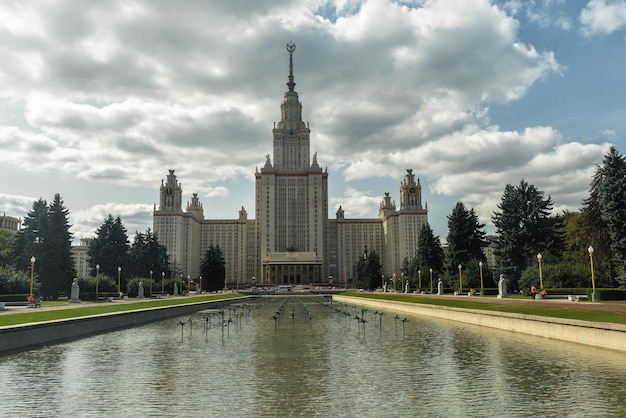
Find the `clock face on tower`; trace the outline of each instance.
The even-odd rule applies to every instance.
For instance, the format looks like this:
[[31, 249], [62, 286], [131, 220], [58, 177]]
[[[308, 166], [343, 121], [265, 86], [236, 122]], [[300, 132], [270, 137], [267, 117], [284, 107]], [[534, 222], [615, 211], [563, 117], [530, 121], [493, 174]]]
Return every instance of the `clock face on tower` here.
[[409, 191], [409, 194], [414, 195], [416, 192], [416, 188], [414, 187], [410, 187], [408, 191]]
[[168, 187], [166, 190], [167, 195], [168, 194], [171, 194], [172, 193], [172, 189]]
[[295, 131], [292, 129], [291, 128], [288, 132], [288, 134], [291, 138], [292, 137], [295, 135]]

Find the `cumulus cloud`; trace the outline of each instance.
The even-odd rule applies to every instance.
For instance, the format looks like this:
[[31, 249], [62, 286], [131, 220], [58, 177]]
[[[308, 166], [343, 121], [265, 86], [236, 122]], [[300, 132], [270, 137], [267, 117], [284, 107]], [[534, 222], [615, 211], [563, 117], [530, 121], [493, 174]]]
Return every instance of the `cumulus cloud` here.
[[607, 35], [623, 28], [626, 24], [626, 1], [620, 0], [613, 1], [609, 0], [591, 0], [582, 11], [580, 15], [580, 19], [583, 34], [588, 36], [599, 35]]
[[[287, 79], [286, 41], [296, 41], [295, 78], [304, 108], [304, 119], [311, 122], [313, 151], [319, 150], [319, 164], [330, 166], [333, 176], [350, 181], [378, 177], [401, 178], [407, 167], [432, 180], [431, 192], [448, 196], [459, 195], [476, 202], [468, 190], [495, 197], [507, 182], [516, 182], [530, 173], [542, 173], [541, 179], [571, 177], [573, 187], [575, 174], [585, 174], [605, 148], [568, 142], [551, 126], [531, 126], [518, 131], [504, 130], [490, 123], [490, 107], [520, 100], [536, 83], [563, 72], [552, 50], [538, 49], [520, 36], [520, 13], [542, 26], [557, 25], [568, 30], [569, 21], [563, 16], [560, 24], [548, 19], [562, 2], [493, 2], [486, 0], [436, 0], [404, 2], [385, 0], [234, 1], [224, 3], [203, 1], [94, 3], [61, 1], [33, 4], [9, 1], [0, 3], [0, 53], [4, 58], [0, 74], [0, 107], [24, 112], [16, 117], [0, 117], [0, 163], [27, 171], [58, 173], [101, 184], [155, 188], [155, 177], [173, 167], [188, 189], [208, 198], [230, 197], [233, 191], [219, 182], [251, 177], [271, 149], [272, 123], [280, 118], [280, 101]], [[110, 210], [146, 222], [152, 209], [143, 204], [119, 204], [88, 206], [72, 215], [81, 235], [93, 231]], [[625, 2], [590, 1], [580, 18], [589, 34], [619, 29]], [[380, 198], [351, 188], [331, 200], [335, 206], [343, 203], [348, 215], [357, 216], [367, 206], [376, 208]], [[27, 158], [38, 164], [21, 164]]]

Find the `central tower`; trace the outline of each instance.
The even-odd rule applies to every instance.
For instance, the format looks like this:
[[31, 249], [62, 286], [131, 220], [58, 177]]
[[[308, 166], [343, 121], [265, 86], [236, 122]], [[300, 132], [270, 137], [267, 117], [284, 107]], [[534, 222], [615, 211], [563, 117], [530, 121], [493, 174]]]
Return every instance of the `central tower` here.
[[319, 283], [327, 274], [324, 266], [325, 242], [325, 233], [328, 220], [328, 174], [319, 167], [315, 153], [311, 162], [310, 145], [310, 128], [302, 119], [302, 106], [295, 88], [293, 65], [293, 54], [296, 48], [292, 41], [285, 46], [289, 54], [288, 87], [280, 106], [281, 119], [273, 127], [273, 164], [268, 153], [264, 167], [256, 172], [256, 214], [258, 245], [264, 283]]

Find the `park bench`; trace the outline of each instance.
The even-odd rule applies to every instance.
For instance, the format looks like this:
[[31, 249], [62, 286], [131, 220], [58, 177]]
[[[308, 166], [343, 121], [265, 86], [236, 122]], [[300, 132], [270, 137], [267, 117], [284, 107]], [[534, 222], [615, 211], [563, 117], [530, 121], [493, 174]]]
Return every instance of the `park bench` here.
[[537, 294], [536, 299], [566, 299], [570, 301], [575, 301], [586, 300], [588, 296], [584, 295], [561, 295], [555, 294], [553, 295], [549, 294], [545, 296], [538, 295]]

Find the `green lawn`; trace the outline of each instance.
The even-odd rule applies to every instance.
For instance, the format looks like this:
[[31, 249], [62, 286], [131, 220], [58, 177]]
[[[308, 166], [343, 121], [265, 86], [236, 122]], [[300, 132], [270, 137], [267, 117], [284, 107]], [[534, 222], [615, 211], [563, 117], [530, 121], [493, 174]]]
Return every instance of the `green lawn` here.
[[[551, 317], [588, 321], [614, 323], [626, 325], [626, 314], [619, 312], [611, 312], [585, 309], [574, 306], [565, 308], [559, 307], [534, 306], [530, 305], [512, 303], [508, 304], [470, 301], [469, 298], [457, 299], [459, 300], [425, 297], [417, 297], [408, 295], [396, 294], [371, 293], [353, 292], [347, 292], [342, 295], [357, 297], [426, 304], [444, 306], [468, 309], [484, 310]], [[592, 303], [590, 302], [578, 302], [581, 303]]]
[[[140, 309], [188, 304], [191, 303], [234, 298], [244, 296], [236, 293], [230, 294], [219, 294], [192, 296], [183, 298], [158, 299], [143, 301], [136, 301], [105, 303], [84, 303], [77, 307], [65, 308], [61, 307], [51, 310], [43, 310], [31, 309], [25, 312], [0, 315], [0, 326], [5, 326], [36, 322], [55, 320], [79, 317]], [[44, 307], [59, 305], [67, 305], [67, 302], [44, 302]]]

